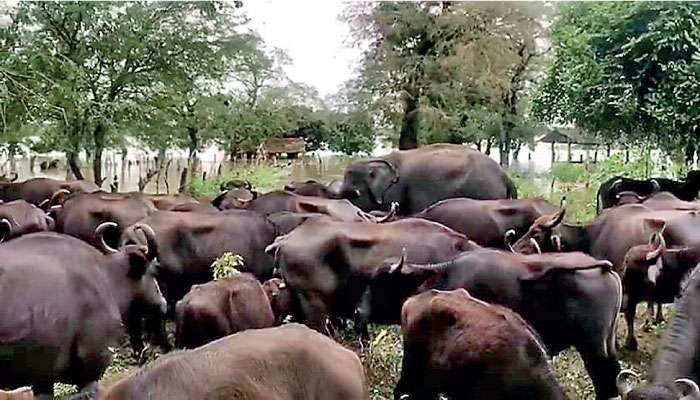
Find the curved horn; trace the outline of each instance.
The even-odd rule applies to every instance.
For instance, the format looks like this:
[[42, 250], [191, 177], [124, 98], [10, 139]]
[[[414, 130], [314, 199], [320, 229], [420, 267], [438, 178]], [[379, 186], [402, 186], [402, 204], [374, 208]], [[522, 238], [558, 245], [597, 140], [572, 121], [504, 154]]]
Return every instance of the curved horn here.
[[546, 228], [552, 228], [557, 225], [561, 223], [565, 216], [566, 212], [566, 198], [563, 196], [560, 207], [561, 209], [554, 214], [552, 214], [548, 221], [541, 225]]
[[646, 258], [647, 261], [652, 260], [658, 257], [665, 251], [666, 247], [666, 242], [662, 234], [655, 233], [651, 236], [649, 244], [652, 245], [656, 238], [658, 243], [654, 250], [647, 253]]
[[455, 259], [439, 263], [429, 264], [409, 264], [410, 269], [420, 271], [436, 273], [441, 273], [447, 271], [451, 266], [455, 264]]
[[396, 272], [400, 272], [406, 262], [407, 254], [406, 247], [402, 248], [402, 254], [400, 259], [398, 263], [392, 265], [390, 268], [389, 272], [392, 273]]
[[61, 198], [63, 196], [68, 195], [72, 192], [66, 189], [60, 189], [55, 192], [51, 196], [49, 204], [52, 205], [56, 205], [56, 200]]
[[624, 398], [632, 389], [632, 385], [626, 381], [628, 377], [638, 378], [640, 376], [633, 371], [629, 369], [625, 369], [619, 373], [616, 379], [616, 384], [619, 394]]
[[18, 174], [15, 170], [15, 172], [12, 172], [13, 176], [13, 178], [7, 180], [10, 182], [15, 182], [18, 178]]
[[148, 224], [142, 223], [138, 223], [133, 226], [133, 230], [140, 230], [145, 235], [148, 247], [147, 253], [146, 254], [149, 259], [154, 259], [158, 252], [158, 248], [155, 231]]
[[623, 183], [623, 180], [620, 178], [616, 180], [611, 184], [610, 189], [611, 191], [615, 191], [620, 184]]
[[674, 383], [678, 385], [685, 385], [688, 390], [679, 400], [696, 400], [700, 399], [700, 389], [696, 383], [693, 380], [686, 378], [675, 379]]
[[55, 230], [55, 222], [54, 218], [47, 214], [44, 216], [47, 226], [47, 228], [50, 232], [51, 231]]
[[3, 242], [11, 235], [12, 231], [12, 226], [10, 222], [7, 218], [2, 218], [0, 221], [0, 226], [3, 228], [0, 228], [2, 232], [2, 236], [0, 238], [0, 242]]
[[104, 232], [109, 228], [118, 228], [118, 224], [112, 221], [108, 221], [100, 224], [95, 230], [95, 237], [98, 238], [103, 251], [106, 253], [116, 253], [119, 251], [112, 247], [107, 244], [104, 238]]
[[562, 251], [561, 238], [559, 235], [552, 235], [551, 238], [552, 244], [554, 248], [557, 252], [561, 252]]
[[396, 211], [398, 206], [398, 202], [392, 202], [391, 205], [390, 211], [383, 217], [377, 219], [376, 222], [379, 223], [383, 223], [391, 220], [396, 215]]
[[538, 254], [542, 254], [541, 248], [540, 248], [539, 244], [536, 239], [532, 238], [529, 239], [530, 242], [536, 250]]
[[652, 194], [655, 193], [659, 192], [661, 189], [660, 185], [656, 179], [651, 179], [650, 182], [652, 186]]
[[513, 238], [515, 237], [516, 233], [514, 229], [510, 229], [504, 233], [504, 241], [505, 245], [509, 248], [511, 252], [515, 253], [515, 251], [513, 247]]

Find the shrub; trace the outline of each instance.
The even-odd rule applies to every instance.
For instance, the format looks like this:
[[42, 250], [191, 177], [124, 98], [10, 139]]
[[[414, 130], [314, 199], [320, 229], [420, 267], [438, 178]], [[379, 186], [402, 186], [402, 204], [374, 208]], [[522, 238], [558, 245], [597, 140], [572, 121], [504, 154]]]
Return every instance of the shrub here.
[[230, 252], [226, 252], [216, 259], [212, 264], [214, 280], [217, 280], [232, 277], [240, 273], [238, 267], [244, 266], [244, 260], [241, 255]]

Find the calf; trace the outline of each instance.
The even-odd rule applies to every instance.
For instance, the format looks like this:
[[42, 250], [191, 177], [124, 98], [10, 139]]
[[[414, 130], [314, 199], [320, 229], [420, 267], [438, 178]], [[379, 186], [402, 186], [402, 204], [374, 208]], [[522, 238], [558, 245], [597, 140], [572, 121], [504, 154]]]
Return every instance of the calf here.
[[145, 246], [127, 246], [117, 252], [105, 254], [84, 242], [72, 237], [55, 233], [32, 233], [0, 245], [0, 312], [0, 387], [14, 387], [31, 385], [38, 396], [52, 396], [54, 382], [62, 382], [77, 385], [84, 394], [95, 390], [97, 381], [110, 363], [112, 355], [110, 347], [118, 345], [122, 334], [122, 324], [126, 325], [136, 351], [141, 345], [141, 317], [154, 314], [161, 316], [165, 313], [165, 302], [148, 267], [156, 254], [152, 242]]
[[[420, 265], [400, 261], [381, 274], [411, 276], [424, 282], [420, 290], [434, 289], [449, 290], [464, 288], [472, 295], [485, 301], [510, 308], [519, 313], [539, 333], [548, 349], [555, 355], [569, 347], [574, 347], [581, 356], [595, 388], [597, 398], [602, 400], [616, 396], [615, 378], [620, 370], [616, 353], [614, 330], [622, 299], [622, 289], [619, 276], [612, 270], [610, 262], [598, 260], [579, 252], [567, 253], [552, 253], [529, 256], [491, 249], [477, 249], [462, 254], [452, 260], [438, 264]], [[391, 285], [371, 287], [375, 303], [387, 302], [381, 298], [391, 290]], [[392, 281], [375, 279], [375, 283]]]
[[322, 400], [369, 400], [366, 378], [361, 362], [355, 354], [330, 339], [299, 324], [289, 324], [281, 327], [244, 331], [218, 340], [196, 349], [172, 353], [161, 357], [135, 374], [120, 381], [109, 390], [104, 400], [135, 400], [139, 399], [162, 400], [220, 399], [264, 399], [287, 400], [309, 399]]
[[244, 330], [271, 327], [274, 323], [274, 316], [267, 296], [261, 285], [253, 275], [240, 273], [236, 276], [193, 286], [190, 291], [176, 306], [176, 347], [185, 348], [193, 348], [198, 347], [221, 337]]
[[658, 350], [648, 374], [646, 383], [634, 389], [626, 380], [632, 375], [637, 375], [630, 371], [622, 371], [618, 377], [618, 389], [621, 396], [626, 400], [696, 400], [700, 399], [700, 391], [696, 383], [700, 377], [700, 268], [695, 268], [687, 281], [683, 295], [677, 304], [675, 317], [666, 332], [661, 346]]
[[518, 314], [506, 308], [485, 303], [472, 297], [464, 288], [452, 291], [431, 290], [409, 298], [402, 308], [402, 327], [404, 346], [401, 376], [394, 392], [394, 399], [434, 399], [440, 393], [450, 398], [463, 399], [513, 400], [520, 399], [557, 400], [566, 398], [548, 362], [546, 351], [535, 332]]
[[281, 325], [285, 319], [293, 314], [293, 306], [294, 306], [292, 294], [287, 285], [282, 279], [277, 278], [273, 278], [263, 283], [263, 287], [269, 300], [275, 319], [275, 325]]

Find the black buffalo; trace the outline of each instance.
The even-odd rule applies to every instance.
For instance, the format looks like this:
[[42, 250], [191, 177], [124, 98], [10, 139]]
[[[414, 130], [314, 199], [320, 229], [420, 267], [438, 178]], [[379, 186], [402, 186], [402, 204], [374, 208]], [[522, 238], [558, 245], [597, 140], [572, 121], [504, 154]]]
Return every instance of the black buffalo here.
[[670, 192], [679, 199], [687, 201], [693, 201], [697, 196], [700, 189], [700, 171], [689, 171], [684, 180], [679, 181], [663, 178], [655, 178], [643, 180], [632, 179], [619, 176], [611, 178], [600, 185], [597, 195], [597, 211], [614, 206], [618, 204], [618, 195], [622, 192], [633, 192], [641, 196], [646, 196], [661, 191]]

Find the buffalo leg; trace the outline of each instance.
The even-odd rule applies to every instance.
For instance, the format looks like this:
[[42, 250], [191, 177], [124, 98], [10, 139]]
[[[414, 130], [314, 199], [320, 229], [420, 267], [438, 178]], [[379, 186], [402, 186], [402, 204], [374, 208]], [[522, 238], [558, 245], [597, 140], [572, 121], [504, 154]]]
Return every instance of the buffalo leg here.
[[593, 383], [596, 395], [596, 399], [601, 400], [606, 400], [615, 398], [619, 395], [616, 385], [616, 378], [620, 371], [620, 365], [615, 356], [610, 354], [605, 354], [602, 349], [597, 349], [586, 346], [587, 347], [577, 348], [583, 360], [587, 371]]
[[656, 317], [655, 319], [657, 323], [661, 323], [665, 321], [665, 319], [663, 315], [663, 312], [662, 303], [658, 302], [657, 305]]
[[149, 315], [145, 320], [146, 330], [149, 335], [149, 342], [156, 346], [160, 347], [163, 352], [168, 352], [172, 350], [172, 347], [168, 339], [165, 324], [165, 319], [159, 315]]
[[361, 340], [369, 340], [368, 322], [369, 320], [371, 309], [371, 293], [369, 289], [364, 293], [356, 310], [355, 315], [355, 330], [359, 335]]
[[630, 298], [628, 301], [627, 307], [625, 310], [625, 318], [627, 325], [627, 336], [626, 347], [630, 350], [638, 350], [638, 345], [635, 334], [634, 327], [635, 318], [636, 314], [637, 302], [635, 299]]
[[328, 335], [326, 322], [328, 318], [328, 314], [326, 305], [323, 301], [319, 294], [304, 294], [300, 296], [300, 306], [302, 315], [306, 325], [313, 329]]
[[402, 364], [402, 370], [400, 378], [394, 390], [394, 400], [403, 400], [404, 398], [414, 400], [433, 400], [437, 399], [437, 392], [433, 386], [434, 380], [428, 378], [426, 372], [422, 368], [425, 364], [425, 360], [418, 360], [404, 352]]
[[142, 321], [141, 314], [135, 312], [129, 314], [126, 325], [129, 337], [130, 344], [132, 349], [133, 355], [137, 360], [144, 349], [144, 345], [142, 337], [143, 330], [142, 327]]

